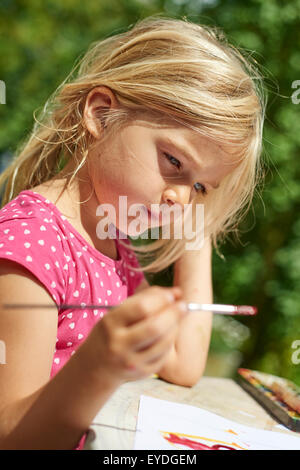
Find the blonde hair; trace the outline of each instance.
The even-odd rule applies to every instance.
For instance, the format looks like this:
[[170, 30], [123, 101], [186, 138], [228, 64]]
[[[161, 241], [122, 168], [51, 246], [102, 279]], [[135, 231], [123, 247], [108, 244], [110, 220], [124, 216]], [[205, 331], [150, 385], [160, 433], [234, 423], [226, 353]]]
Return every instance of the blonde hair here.
[[[83, 124], [83, 111], [87, 94], [96, 86], [106, 86], [113, 90], [121, 108], [107, 111], [100, 118], [105, 120], [104, 140], [131, 120], [147, 113], [155, 123], [164, 117], [223, 144], [227, 143], [235, 148], [235, 158], [239, 160], [238, 167], [223, 179], [218, 189], [210, 192], [203, 201], [201, 195], [195, 197], [193, 204], [201, 202], [205, 204], [205, 235], [211, 237], [215, 249], [228, 232], [237, 231], [237, 224], [250, 207], [256, 186], [262, 175], [259, 159], [262, 148], [262, 133], [266, 102], [262, 86], [262, 77], [252, 59], [247, 58], [238, 50], [228, 43], [222, 31], [215, 27], [202, 26], [184, 20], [152, 16], [139, 21], [127, 31], [93, 43], [70, 74], [49, 99], [35, 124], [31, 135], [18, 151], [12, 163], [0, 176], [0, 188], [6, 184], [2, 202], [3, 206], [25, 189], [30, 189], [49, 180], [57, 175], [64, 159], [77, 159], [77, 168], [69, 183], [75, 178], [77, 172], [85, 163], [92, 140]], [[142, 257], [152, 261], [141, 270], [154, 273], [162, 270], [178, 259], [184, 251], [186, 240], [159, 239], [152, 243], [133, 247], [143, 265]], [[76, 78], [69, 80], [77, 67], [79, 68]]]

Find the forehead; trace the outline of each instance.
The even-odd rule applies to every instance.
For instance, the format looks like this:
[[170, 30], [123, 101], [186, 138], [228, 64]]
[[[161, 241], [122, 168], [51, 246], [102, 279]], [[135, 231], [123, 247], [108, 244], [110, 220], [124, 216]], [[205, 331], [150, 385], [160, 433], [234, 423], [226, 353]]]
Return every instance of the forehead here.
[[228, 142], [224, 141], [220, 142], [202, 134], [201, 133], [181, 126], [165, 129], [163, 130], [164, 138], [171, 144], [176, 145], [183, 150], [187, 157], [191, 157], [195, 164], [204, 164], [209, 162], [212, 164], [220, 164], [231, 167], [231, 169], [237, 166], [240, 162], [240, 147], [229, 141]]

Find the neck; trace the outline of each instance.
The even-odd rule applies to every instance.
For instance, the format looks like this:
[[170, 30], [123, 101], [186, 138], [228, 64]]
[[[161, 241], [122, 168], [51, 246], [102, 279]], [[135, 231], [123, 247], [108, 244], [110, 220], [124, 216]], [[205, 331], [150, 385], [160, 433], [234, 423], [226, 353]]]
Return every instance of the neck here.
[[100, 203], [93, 189], [93, 186], [89, 174], [87, 164], [82, 167], [77, 173], [71, 184], [69, 184], [72, 176], [75, 170], [75, 166], [72, 159], [55, 178], [46, 183], [47, 188], [53, 192], [52, 200], [71, 223], [86, 240], [97, 249], [104, 254], [114, 259], [117, 259], [117, 252], [114, 240], [109, 238], [102, 240], [97, 237], [96, 228], [100, 219], [96, 216], [96, 210]]

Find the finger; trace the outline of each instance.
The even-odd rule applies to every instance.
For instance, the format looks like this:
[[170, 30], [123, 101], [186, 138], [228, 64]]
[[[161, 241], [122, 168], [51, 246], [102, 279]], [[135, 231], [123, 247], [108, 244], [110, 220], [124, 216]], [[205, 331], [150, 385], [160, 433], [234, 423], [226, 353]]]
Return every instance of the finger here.
[[158, 363], [163, 363], [165, 360], [167, 355], [174, 344], [177, 333], [177, 328], [174, 326], [173, 328], [169, 329], [168, 333], [162, 337], [159, 341], [146, 350], [132, 353], [127, 359], [127, 370], [152, 373], [157, 369]]
[[180, 287], [173, 287], [169, 288], [158, 286], [152, 286], [128, 298], [119, 306], [108, 313], [113, 316], [113, 321], [117, 322], [120, 325], [124, 325], [129, 326], [155, 314], [163, 308], [175, 302], [177, 298], [181, 298], [182, 294]]
[[[127, 329], [126, 342], [127, 347], [131, 350], [139, 351], [147, 348], [168, 332], [168, 330], [179, 324], [179, 320], [187, 313], [185, 302], [178, 301], [164, 309], [158, 314], [135, 324]], [[185, 309], [182, 309], [184, 305]]]

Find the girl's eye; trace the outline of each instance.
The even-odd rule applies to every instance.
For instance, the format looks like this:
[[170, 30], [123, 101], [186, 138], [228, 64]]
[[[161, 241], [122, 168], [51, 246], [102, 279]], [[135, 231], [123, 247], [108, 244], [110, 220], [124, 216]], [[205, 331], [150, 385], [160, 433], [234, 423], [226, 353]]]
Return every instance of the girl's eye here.
[[201, 192], [204, 195], [208, 194], [207, 193], [206, 187], [202, 184], [197, 182], [197, 183], [194, 184], [194, 188], [195, 188], [197, 192]]
[[[168, 160], [172, 165], [177, 167], [178, 170], [182, 168], [181, 162], [177, 159], [171, 155], [165, 152], [164, 153], [164, 154]], [[206, 187], [202, 184], [197, 182], [197, 183], [194, 184], [194, 187], [197, 192], [201, 192], [204, 195], [208, 194], [207, 193]]]
[[165, 152], [164, 153], [164, 154], [169, 161], [172, 165], [177, 167], [179, 169], [181, 168], [181, 164], [179, 160], [176, 159], [176, 158], [169, 154]]

